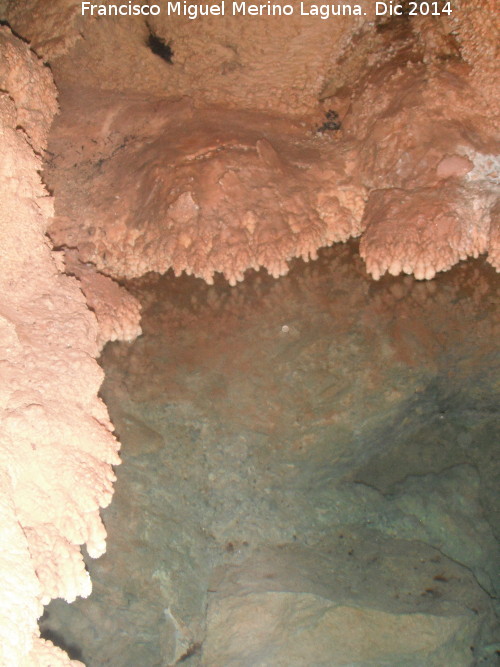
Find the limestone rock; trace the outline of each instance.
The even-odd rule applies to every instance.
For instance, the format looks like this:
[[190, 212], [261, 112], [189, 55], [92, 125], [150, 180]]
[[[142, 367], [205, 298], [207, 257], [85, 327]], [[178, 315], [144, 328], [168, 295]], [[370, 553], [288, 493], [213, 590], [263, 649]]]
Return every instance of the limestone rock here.
[[310, 548], [300, 545], [288, 544], [254, 553], [237, 565], [221, 567], [211, 584], [207, 636], [203, 652], [203, 664], [209, 667], [221, 665], [239, 667], [333, 667], [337, 665], [448, 665], [467, 666], [471, 664], [471, 647], [485, 620], [479, 621], [478, 610], [493, 620], [489, 598], [480, 588], [469, 571], [423, 543], [388, 538], [373, 530], [337, 530], [331, 542]]

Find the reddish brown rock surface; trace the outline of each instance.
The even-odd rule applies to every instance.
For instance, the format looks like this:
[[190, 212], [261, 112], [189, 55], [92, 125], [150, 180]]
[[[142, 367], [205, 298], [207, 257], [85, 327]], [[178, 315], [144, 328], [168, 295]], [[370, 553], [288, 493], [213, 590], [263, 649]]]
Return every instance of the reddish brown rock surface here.
[[[76, 247], [83, 260], [116, 277], [137, 277], [151, 270], [163, 273], [172, 267], [177, 275], [184, 271], [212, 282], [214, 272], [222, 272], [231, 284], [243, 279], [245, 269], [265, 267], [275, 278], [288, 272], [287, 259], [315, 256], [317, 248], [357, 235], [363, 206], [363, 190], [346, 175], [343, 152], [333, 141], [306, 135], [302, 124], [263, 114], [225, 111], [221, 109], [198, 109], [190, 102], [169, 103], [158, 101], [147, 104], [122, 96], [98, 111], [87, 125], [82, 149], [86, 164], [68, 154], [65, 121], [58, 124], [51, 150], [56, 156], [48, 175], [51, 186], [60, 193], [59, 214], [50, 232], [55, 244]], [[77, 122], [85, 122], [80, 114], [71, 115], [72, 132]], [[111, 224], [101, 225], [100, 220], [110, 220]]]
[[[250, 33], [258, 46], [269, 22], [239, 20], [244, 29], [238, 48], [238, 67], [212, 67], [210, 77], [205, 68], [234, 47], [220, 46], [237, 19], [219, 20], [223, 30], [205, 59], [194, 59], [210, 34], [212, 21], [205, 22], [203, 39], [194, 27], [186, 56], [188, 18], [177, 18], [167, 25], [158, 20], [148, 27], [172, 46], [172, 63], [165, 62], [144, 46], [147, 41], [136, 21], [131, 23], [132, 39], [125, 47], [118, 24], [107, 18], [108, 41], [102, 40], [103, 20], [86, 27], [88, 44], [80, 41], [70, 53], [55, 60], [54, 70], [61, 87], [62, 113], [52, 132], [47, 178], [56, 195], [56, 218], [50, 232], [56, 244], [78, 247], [81, 259], [114, 277], [136, 277], [147, 272], [186, 271], [211, 282], [218, 271], [232, 283], [243, 279], [246, 269], [264, 267], [275, 277], [285, 274], [291, 257], [315, 257], [317, 248], [361, 234], [361, 252], [373, 277], [404, 271], [426, 279], [464, 259], [492, 251], [492, 264], [497, 267], [492, 210], [498, 195], [496, 72], [491, 65], [498, 25], [492, 20], [482, 49], [476, 36], [485, 32], [486, 3], [464, 4], [452, 19], [403, 18], [330, 22], [317, 20], [317, 44], [310, 41], [310, 20], [276, 22], [275, 43], [290, 51], [290, 31], [295, 24], [302, 48], [299, 58], [284, 57], [276, 66], [274, 45], [264, 48], [255, 63], [248, 62]], [[326, 60], [322, 39], [333, 38], [341, 25], [343, 38]], [[82, 86], [75, 87], [70, 68], [77, 65], [83, 70]], [[336, 108], [340, 128], [321, 115]], [[106, 71], [113, 49], [121, 54]], [[133, 73], [130, 80], [124, 79], [125, 62]], [[474, 38], [466, 22], [471, 20], [477, 32]], [[303, 78], [300, 97], [293, 91]]]

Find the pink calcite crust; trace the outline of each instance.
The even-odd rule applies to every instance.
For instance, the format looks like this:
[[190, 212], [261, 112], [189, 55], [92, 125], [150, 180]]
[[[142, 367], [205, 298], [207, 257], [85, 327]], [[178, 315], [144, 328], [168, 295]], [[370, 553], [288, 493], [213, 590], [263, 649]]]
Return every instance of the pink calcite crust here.
[[414, 274], [417, 279], [432, 279], [437, 272], [447, 270], [460, 260], [477, 256], [486, 251], [490, 232], [490, 222], [489, 209], [475, 208], [473, 196], [468, 197], [455, 183], [441, 188], [419, 188], [409, 192], [397, 189], [375, 191], [370, 198], [370, 205], [365, 218], [367, 228], [361, 242], [360, 253], [366, 262], [368, 271], [377, 280], [386, 270], [394, 276], [401, 273]]
[[100, 349], [106, 342], [115, 340], [132, 341], [142, 333], [140, 325], [140, 303], [125, 289], [110, 278], [97, 272], [93, 266], [79, 261], [75, 251], [65, 251], [64, 256], [65, 272], [76, 277], [79, 281], [81, 289], [85, 296], [88, 307], [95, 313], [99, 328], [97, 343]]
[[10, 26], [15, 27], [16, 32], [29, 42], [32, 49], [40, 56], [45, 58], [54, 57], [66, 52], [81, 36], [80, 32], [84, 21], [81, 14], [81, 4], [80, 0], [29, 0], [3, 0], [7, 6]]
[[[496, 227], [491, 215], [498, 195], [498, 172], [487, 166], [499, 149], [495, 115], [498, 106], [496, 90], [490, 84], [496, 77], [489, 64], [498, 25], [493, 18], [488, 32], [484, 19], [486, 3], [460, 3], [460, 18], [437, 20], [387, 21], [378, 25], [343, 23], [346, 38], [337, 71], [323, 62], [317, 92], [324, 101], [321, 111], [337, 108], [342, 126], [340, 132], [316, 131], [325, 120], [295, 99], [289, 75], [294, 71], [299, 81], [307, 67], [304, 53], [280, 73], [283, 90], [289, 92], [289, 114], [283, 113], [283, 95], [274, 95], [276, 81], [271, 73], [260, 81], [258, 101], [248, 92], [246, 109], [237, 108], [252, 68], [242, 74], [241, 89], [227, 90], [227, 105], [220, 105], [217, 75], [213, 81], [215, 106], [207, 106], [205, 85], [184, 67], [169, 69], [182, 92], [190, 83], [191, 94], [179, 100], [159, 95], [152, 79], [150, 95], [114, 89], [122, 74], [117, 61], [107, 84], [111, 89], [103, 100], [96, 80], [87, 88], [66, 84], [61, 102], [63, 110], [52, 131], [47, 178], [56, 195], [56, 216], [49, 233], [56, 245], [77, 248], [80, 260], [115, 278], [135, 278], [150, 271], [194, 274], [211, 284], [215, 273], [222, 273], [232, 285], [243, 279], [246, 270], [264, 267], [274, 277], [285, 275], [292, 257], [314, 258], [319, 247], [361, 235], [361, 253], [373, 278], [404, 272], [428, 279], [466, 258], [489, 252], [496, 269]], [[88, 79], [99, 48], [104, 62], [110, 55], [97, 39], [94, 28], [89, 28], [88, 38], [96, 48], [85, 53], [81, 42], [72, 53], [80, 61]], [[183, 51], [185, 38], [183, 21], [174, 21], [169, 33]], [[303, 47], [312, 59], [314, 50], [307, 39], [308, 24], [304, 22]], [[482, 49], [466, 23], [470, 20], [486, 43]], [[68, 77], [69, 58], [60, 61], [61, 77]], [[488, 85], [480, 73], [486, 68], [492, 73]], [[262, 91], [267, 92], [268, 107], [261, 102]], [[250, 47], [243, 40], [241, 54]]]
[[[0, 169], [0, 253], [2, 269], [0, 276], [0, 350], [0, 511], [1, 515], [0, 548], [0, 665], [73, 665], [62, 651], [38, 639], [37, 619], [46, 603], [56, 596], [72, 601], [79, 595], [88, 595], [92, 587], [79, 549], [84, 543], [92, 558], [103, 554], [106, 534], [98, 512], [111, 501], [115, 476], [111, 465], [119, 464], [118, 445], [104, 403], [96, 396], [104, 375], [96, 362], [98, 329], [95, 317], [88, 309], [77, 280], [58, 272], [45, 231], [54, 204], [40, 181], [41, 162], [37, 155], [45, 145], [50, 117], [48, 110], [56, 108], [55, 89], [49, 72], [20, 40], [13, 38], [7, 28], [0, 28], [1, 69], [11, 72], [3, 81], [9, 92], [0, 94], [0, 138], [2, 159]], [[31, 97], [32, 115], [24, 81], [28, 81], [36, 93]]]
[[500, 272], [500, 201], [498, 201], [492, 211], [491, 220], [490, 238], [488, 247], [489, 259], [490, 263], [495, 267], [498, 272]]
[[[212, 283], [214, 272], [221, 272], [232, 285], [242, 280], [246, 269], [265, 267], [275, 278], [288, 272], [287, 259], [316, 257], [317, 248], [357, 235], [364, 204], [364, 190], [346, 175], [344, 161], [336, 145], [317, 137], [304, 138], [303, 125], [271, 116], [214, 109], [199, 111], [188, 102], [143, 104], [131, 98], [119, 98], [113, 106], [97, 110], [92, 126], [87, 127], [83, 150], [93, 151], [84, 169], [72, 167], [73, 154], [54, 159], [55, 170], [49, 173], [50, 184], [60, 194], [56, 206], [60, 213], [49, 231], [55, 244], [79, 248], [79, 258], [116, 277], [138, 277], [151, 270], [163, 273], [171, 267], [177, 275], [184, 271]], [[67, 129], [61, 130], [63, 136], [55, 139], [52, 148], [60, 156]], [[101, 145], [103, 135], [114, 137]], [[69, 172], [71, 185], [63, 186]], [[72, 122], [79, 122], [76, 112]], [[88, 183], [93, 191], [89, 198]]]
[[[371, 189], [362, 223], [363, 230], [360, 251], [372, 276], [377, 279], [387, 271], [395, 276], [402, 272], [413, 274], [419, 279], [431, 279], [439, 271], [449, 270], [457, 262], [489, 251], [492, 228], [492, 211], [498, 196], [498, 175], [491, 167], [489, 153], [497, 151], [500, 146], [495, 138], [493, 119], [478, 113], [475, 104], [478, 93], [469, 80], [463, 65], [449, 65], [446, 69], [418, 64], [403, 68], [393, 67], [383, 73], [370, 71], [356, 93], [352, 118], [346, 122], [347, 133], [362, 142], [355, 161], [363, 177], [363, 184]], [[371, 90], [374, 85], [382, 85], [384, 92], [377, 97], [377, 113], [367, 110], [371, 101]]]

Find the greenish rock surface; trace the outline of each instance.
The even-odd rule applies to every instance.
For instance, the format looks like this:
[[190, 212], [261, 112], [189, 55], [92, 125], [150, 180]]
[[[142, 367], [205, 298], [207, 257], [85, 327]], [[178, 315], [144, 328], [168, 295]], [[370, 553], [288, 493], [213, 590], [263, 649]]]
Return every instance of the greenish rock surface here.
[[150, 276], [127, 287], [143, 301], [143, 335], [132, 344], [108, 344], [101, 359], [107, 376], [102, 391], [123, 447], [113, 503], [103, 513], [108, 535], [108, 552], [97, 561], [87, 560], [93, 583], [93, 595], [71, 605], [54, 600], [42, 621], [43, 633], [91, 667], [166, 667], [176, 665], [204, 667], [428, 666], [497, 665], [500, 514], [498, 308], [498, 281], [491, 270], [472, 265], [458, 267], [428, 283], [388, 276], [376, 284], [365, 276], [353, 244], [321, 252], [318, 262], [296, 263], [289, 275], [277, 281], [257, 273], [232, 289], [221, 281], [210, 287], [194, 279]]

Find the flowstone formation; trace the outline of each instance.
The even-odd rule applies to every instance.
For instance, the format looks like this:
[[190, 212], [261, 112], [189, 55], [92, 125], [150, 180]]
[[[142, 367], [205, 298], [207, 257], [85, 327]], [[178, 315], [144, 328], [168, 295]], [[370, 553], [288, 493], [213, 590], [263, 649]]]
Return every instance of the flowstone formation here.
[[[117, 442], [104, 403], [96, 396], [104, 374], [97, 364], [99, 327], [96, 318], [88, 309], [77, 280], [62, 274], [61, 258], [53, 252], [45, 234], [54, 203], [40, 180], [41, 152], [45, 149], [49, 125], [57, 108], [56, 93], [50, 72], [8, 28], [0, 27], [0, 136], [2, 161], [0, 173], [1, 210], [0, 215], [0, 251], [2, 270], [0, 277], [1, 311], [0, 490], [1, 534], [0, 665], [15, 666], [82, 664], [70, 661], [64, 652], [39, 637], [37, 622], [45, 604], [57, 596], [70, 601], [90, 593], [91, 583], [79, 548], [84, 545], [93, 558], [104, 553], [106, 533], [98, 511], [110, 502], [115, 475], [111, 466], [119, 463]], [[132, 313], [131, 328], [137, 333], [137, 315]]]
[[[212, 283], [215, 271], [223, 274], [232, 285], [243, 279], [246, 269], [264, 267], [276, 278], [288, 271], [287, 261], [294, 257], [314, 258], [319, 247], [357, 235], [364, 203], [363, 190], [347, 177], [341, 147], [304, 137], [304, 125], [261, 114], [197, 108], [190, 102], [166, 103], [160, 100], [149, 104], [121, 96], [115, 102], [110, 94], [106, 105], [96, 110], [85, 132], [84, 145], [78, 148], [87, 155], [84, 165], [65, 150], [66, 139], [57, 134], [49, 150], [55, 154], [47, 175], [50, 184], [60, 195], [61, 214], [51, 227], [51, 236], [57, 246], [65, 244], [78, 249], [79, 258], [114, 276], [138, 277], [152, 270], [162, 274], [172, 267], [177, 276], [184, 271]], [[71, 134], [77, 131], [81, 115], [73, 114]], [[65, 187], [69, 172], [72, 187]], [[101, 220], [111, 220], [111, 225], [100, 225]], [[80, 101], [82, 91], [74, 92]]]
[[[360, 250], [369, 273], [376, 279], [385, 273], [407, 273], [426, 280], [467, 258], [486, 254], [498, 270], [498, 223], [494, 208], [498, 199], [498, 73], [491, 65], [499, 35], [498, 19], [485, 1], [473, 5], [461, 3], [452, 16], [376, 18], [368, 6], [366, 15], [329, 22], [294, 16], [273, 24], [273, 43], [262, 43], [273, 17], [261, 17], [249, 23], [240, 17], [212, 18], [193, 24], [189, 42], [185, 17], [130, 21], [127, 45], [122, 44], [122, 24], [111, 19], [86, 21], [82, 40], [66, 55], [52, 60], [60, 87], [62, 112], [52, 132], [46, 179], [57, 195], [55, 219], [50, 231], [56, 245], [78, 248], [80, 258], [115, 278], [133, 278], [151, 271], [188, 272], [209, 282], [220, 272], [233, 284], [243, 279], [246, 270], [264, 267], [275, 277], [286, 274], [292, 257], [314, 258], [319, 247], [361, 236]], [[152, 36], [171, 49], [165, 59], [151, 48]], [[84, 73], [76, 87], [70, 72], [74, 64]], [[226, 41], [237, 26], [242, 38], [237, 45]], [[260, 57], [248, 60], [260, 44]], [[211, 31], [216, 23], [222, 30], [217, 37]], [[277, 44], [285, 50], [278, 64]], [[124, 74], [132, 71], [133, 86]], [[203, 45], [210, 55], [201, 59]], [[485, 15], [492, 17], [486, 29]]]

